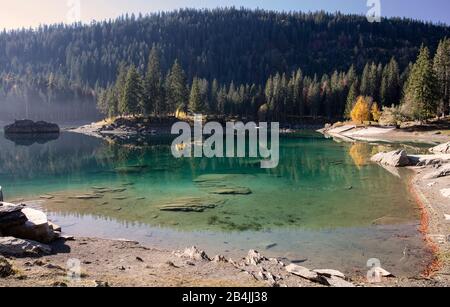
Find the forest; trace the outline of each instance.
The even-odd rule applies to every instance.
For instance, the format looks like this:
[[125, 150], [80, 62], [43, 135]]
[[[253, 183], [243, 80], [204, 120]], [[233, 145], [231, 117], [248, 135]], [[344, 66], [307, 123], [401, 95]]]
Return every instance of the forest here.
[[253, 117], [262, 112], [280, 121], [303, 116], [334, 118], [345, 117], [359, 95], [368, 96], [381, 107], [401, 104], [405, 97], [404, 92], [419, 53], [428, 53], [428, 61], [432, 68], [432, 79], [441, 80], [439, 88], [432, 89], [434, 114], [443, 110], [448, 89], [442, 85], [448, 77], [446, 72], [438, 76], [434, 62], [441, 41], [440, 60], [446, 62], [445, 37], [450, 37], [450, 27], [406, 19], [383, 19], [381, 23], [369, 23], [364, 16], [324, 13], [280, 12], [231, 8], [209, 10], [187, 9], [136, 16], [126, 15], [114, 20], [95, 22], [88, 25], [46, 25], [38, 28], [0, 32], [0, 105], [3, 110], [0, 119], [10, 119], [19, 117], [42, 118], [52, 116], [56, 121], [97, 118], [96, 101], [101, 112], [108, 115], [145, 113], [150, 114], [171, 114], [179, 110], [185, 111], [219, 113], [244, 117]]

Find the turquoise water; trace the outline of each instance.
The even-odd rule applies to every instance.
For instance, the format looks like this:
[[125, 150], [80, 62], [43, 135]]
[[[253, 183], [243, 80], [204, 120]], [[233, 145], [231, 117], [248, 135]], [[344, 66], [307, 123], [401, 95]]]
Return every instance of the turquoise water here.
[[[83, 135], [64, 133], [57, 139], [42, 144], [29, 142], [16, 144], [0, 135], [0, 183], [3, 187], [7, 201], [32, 200], [32, 204], [43, 208], [53, 220], [63, 226], [65, 232], [78, 235], [133, 239], [162, 248], [175, 249], [195, 244], [210, 252], [242, 257], [249, 248], [258, 248], [265, 254], [303, 263], [310, 267], [332, 267], [354, 274], [365, 274], [367, 259], [378, 258], [386, 268], [400, 275], [415, 275], [423, 269], [429, 257], [417, 228], [419, 219], [417, 207], [408, 190], [409, 173], [405, 169], [395, 174], [369, 162], [369, 156], [379, 151], [401, 146], [385, 144], [339, 143], [312, 132], [306, 132], [281, 139], [279, 167], [271, 170], [263, 170], [256, 159], [204, 158], [176, 159], [171, 156], [170, 139], [154, 138], [126, 144], [116, 144]], [[207, 207], [201, 212], [161, 211], [168, 206], [185, 207], [193, 204]], [[247, 191], [238, 195], [216, 194], [225, 191]]]

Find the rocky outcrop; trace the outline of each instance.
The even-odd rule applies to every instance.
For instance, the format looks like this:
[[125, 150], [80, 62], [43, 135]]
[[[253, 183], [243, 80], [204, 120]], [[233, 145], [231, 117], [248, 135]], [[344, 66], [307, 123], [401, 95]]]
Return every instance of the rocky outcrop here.
[[437, 146], [430, 149], [429, 151], [432, 153], [438, 154], [436, 153], [450, 154], [450, 142], [446, 142], [448, 143], [441, 144]]
[[196, 261], [204, 261], [202, 260], [208, 261], [212, 261], [204, 251], [198, 249], [197, 247], [193, 246], [194, 247], [187, 248], [182, 252], [175, 252], [175, 255], [178, 257]]
[[53, 133], [60, 134], [60, 129], [57, 124], [49, 123], [42, 121], [35, 122], [31, 120], [17, 120], [12, 124], [4, 127], [4, 131], [6, 135], [15, 134], [55, 134]]
[[20, 211], [26, 216], [26, 222], [22, 224], [11, 227], [5, 230], [4, 233], [11, 236], [19, 238], [32, 240], [45, 243], [49, 243], [53, 241], [57, 236], [53, 229], [50, 225], [46, 215], [41, 211], [30, 208], [24, 208]]
[[43, 255], [50, 254], [52, 250], [51, 250], [50, 246], [36, 242], [36, 241], [20, 239], [12, 237], [0, 237], [0, 255], [13, 256], [17, 257], [32, 256], [39, 256]]
[[435, 171], [424, 176], [424, 179], [435, 179], [443, 177], [450, 176], [450, 164], [446, 164], [442, 166]]
[[395, 150], [397, 151], [387, 152], [382, 152], [377, 154], [371, 158], [371, 161], [384, 165], [396, 167], [401, 167], [408, 166], [412, 163], [411, 162], [405, 150]]
[[59, 226], [48, 221], [46, 214], [41, 211], [20, 205], [16, 205], [2, 202], [4, 203], [0, 203], [0, 236], [4, 236], [18, 238], [25, 240], [32, 240], [29, 242], [34, 242], [49, 243], [60, 237], [61, 228]]

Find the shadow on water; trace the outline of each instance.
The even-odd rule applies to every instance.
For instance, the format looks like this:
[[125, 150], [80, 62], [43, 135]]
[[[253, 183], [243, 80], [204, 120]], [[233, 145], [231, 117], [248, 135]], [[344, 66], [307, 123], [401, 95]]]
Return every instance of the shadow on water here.
[[60, 134], [58, 133], [51, 133], [29, 134], [23, 134], [7, 133], [9, 134], [5, 134], [5, 138], [13, 142], [17, 145], [24, 146], [30, 146], [34, 144], [45, 144], [49, 142], [57, 140], [60, 136]]

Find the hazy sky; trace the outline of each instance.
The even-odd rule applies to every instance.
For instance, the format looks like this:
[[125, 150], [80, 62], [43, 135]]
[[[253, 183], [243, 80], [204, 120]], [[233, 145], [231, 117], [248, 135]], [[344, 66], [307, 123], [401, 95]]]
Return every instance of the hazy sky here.
[[[80, 14], [82, 22], [88, 22], [94, 20], [102, 20], [108, 18], [114, 18], [124, 13], [146, 13], [155, 11], [189, 7], [202, 8], [212, 8], [220, 6], [230, 6], [256, 8], [256, 7], [279, 10], [298, 10], [307, 11], [324, 10], [332, 12], [339, 10], [343, 12], [364, 14], [368, 11], [367, 0], [232, 0], [228, 1], [211, 0], [37, 0], [0, 0], [0, 29], [5, 28], [9, 29], [21, 27], [33, 27], [44, 24], [68, 21], [75, 11], [69, 9], [76, 1], [80, 2]], [[381, 0], [381, 16], [399, 16], [450, 24], [450, 0]]]

